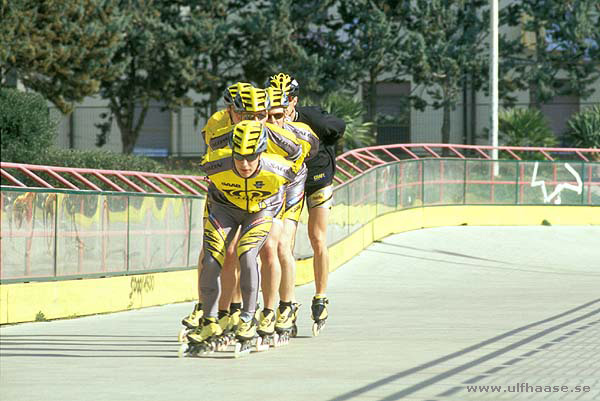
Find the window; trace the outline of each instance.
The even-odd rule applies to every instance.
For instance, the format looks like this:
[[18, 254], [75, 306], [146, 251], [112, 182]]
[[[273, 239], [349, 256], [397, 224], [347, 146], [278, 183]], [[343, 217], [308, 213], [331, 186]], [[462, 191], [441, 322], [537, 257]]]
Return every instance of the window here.
[[[375, 110], [377, 126], [377, 144], [410, 143], [410, 106], [407, 100], [410, 93], [410, 82], [379, 82], [376, 87], [376, 110]], [[369, 91], [364, 91], [366, 97]]]

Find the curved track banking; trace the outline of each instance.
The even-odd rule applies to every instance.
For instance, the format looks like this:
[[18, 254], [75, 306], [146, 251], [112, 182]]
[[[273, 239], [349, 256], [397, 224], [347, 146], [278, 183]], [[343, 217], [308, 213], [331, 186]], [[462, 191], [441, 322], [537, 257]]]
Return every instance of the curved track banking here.
[[[296, 288], [301, 303], [300, 334], [289, 346], [235, 360], [222, 358], [178, 359], [176, 337], [182, 317], [191, 310], [191, 302], [79, 319], [5, 326], [0, 329], [0, 384], [2, 401], [33, 400], [254, 400], [258, 399], [303, 400], [521, 400], [596, 400], [600, 395], [600, 227], [450, 227], [415, 231], [391, 236], [371, 246], [330, 276], [331, 318], [320, 337], [310, 338], [309, 307], [313, 284]], [[535, 386], [568, 386], [567, 392], [535, 394]], [[468, 392], [468, 386], [503, 386], [497, 393]], [[570, 392], [577, 386], [589, 386], [589, 392]], [[533, 387], [511, 387], [520, 383]]]

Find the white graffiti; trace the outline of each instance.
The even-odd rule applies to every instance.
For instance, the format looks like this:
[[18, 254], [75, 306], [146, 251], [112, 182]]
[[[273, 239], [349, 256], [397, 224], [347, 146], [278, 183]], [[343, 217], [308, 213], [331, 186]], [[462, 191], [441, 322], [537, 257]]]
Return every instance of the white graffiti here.
[[574, 169], [567, 163], [564, 164], [565, 168], [572, 174], [578, 184], [576, 185], [564, 182], [557, 185], [554, 190], [548, 195], [545, 182], [544, 180], [537, 180], [538, 162], [535, 163], [531, 183], [531, 187], [541, 187], [544, 203], [548, 203], [552, 202], [555, 204], [561, 204], [561, 199], [560, 194], [564, 189], [568, 189], [574, 191], [578, 194], [581, 194], [583, 189], [583, 184], [580, 176], [575, 169]]

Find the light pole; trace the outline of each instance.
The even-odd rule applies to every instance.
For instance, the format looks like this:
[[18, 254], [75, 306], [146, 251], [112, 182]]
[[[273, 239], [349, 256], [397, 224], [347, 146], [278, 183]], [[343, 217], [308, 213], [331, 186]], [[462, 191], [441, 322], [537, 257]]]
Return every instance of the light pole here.
[[[498, 39], [498, 27], [499, 23], [498, 10], [498, 0], [491, 0], [491, 16], [490, 21], [491, 43], [490, 70], [491, 107], [491, 145], [493, 146], [492, 155], [493, 160], [498, 160], [498, 75], [498, 62], [499, 58]], [[494, 175], [498, 175], [498, 163], [494, 163]]]

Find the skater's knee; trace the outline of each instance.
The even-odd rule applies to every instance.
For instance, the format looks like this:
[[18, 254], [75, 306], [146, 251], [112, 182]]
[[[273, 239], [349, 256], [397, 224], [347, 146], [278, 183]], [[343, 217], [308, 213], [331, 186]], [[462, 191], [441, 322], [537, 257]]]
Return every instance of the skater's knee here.
[[277, 245], [277, 251], [279, 256], [285, 255], [291, 252], [291, 238], [286, 236], [284, 237], [282, 236], [278, 244]]
[[309, 232], [309, 239], [312, 247], [315, 252], [318, 250], [321, 251], [325, 248], [326, 248], [326, 237], [325, 233], [317, 232]]
[[277, 254], [277, 250], [278, 246], [277, 242], [271, 241], [272, 240], [267, 240], [262, 248], [260, 254], [262, 260], [263, 258], [263, 262], [268, 264], [278, 257]]

